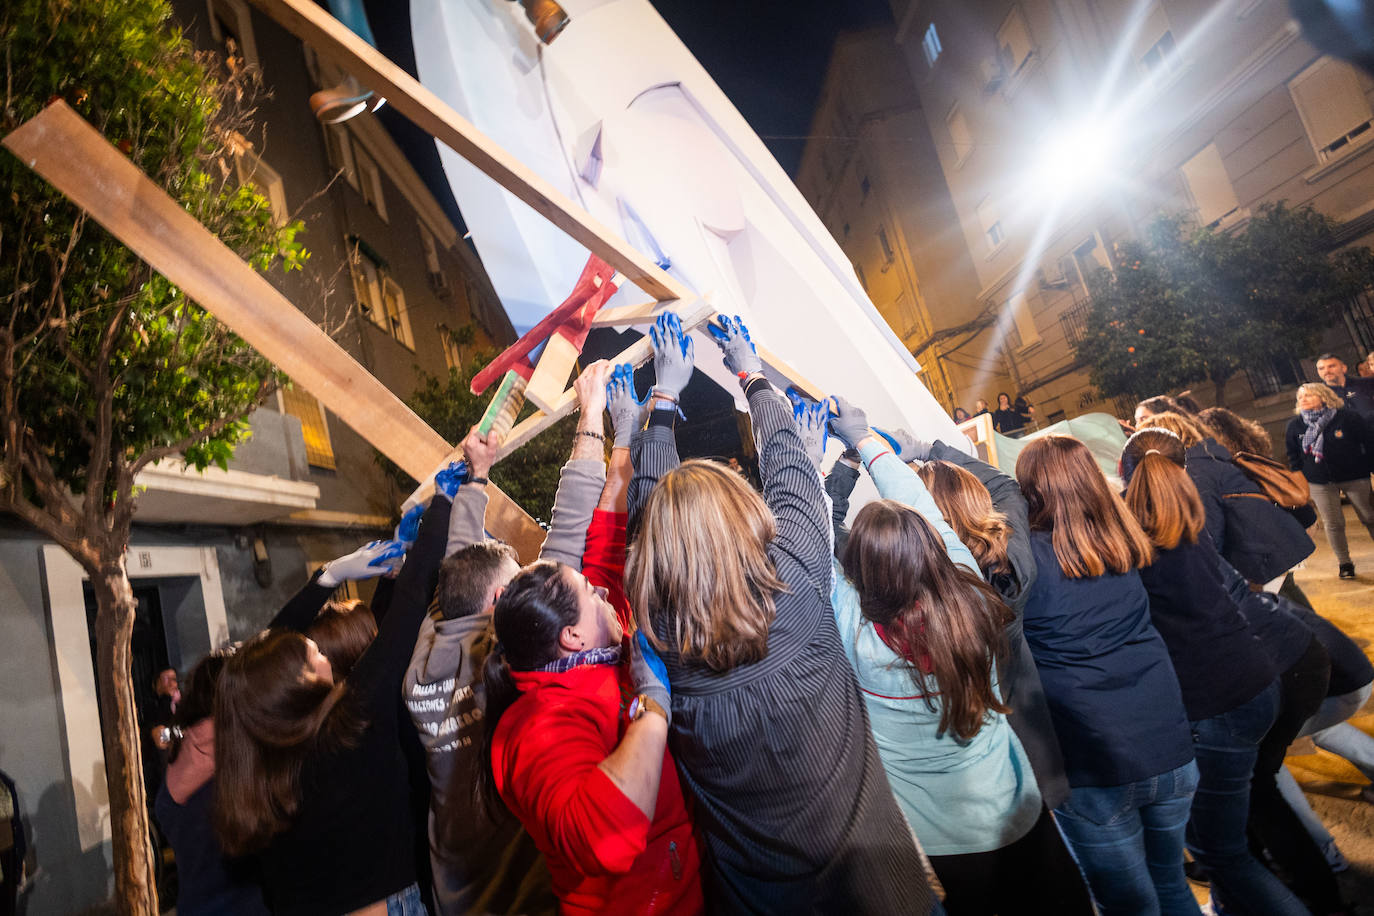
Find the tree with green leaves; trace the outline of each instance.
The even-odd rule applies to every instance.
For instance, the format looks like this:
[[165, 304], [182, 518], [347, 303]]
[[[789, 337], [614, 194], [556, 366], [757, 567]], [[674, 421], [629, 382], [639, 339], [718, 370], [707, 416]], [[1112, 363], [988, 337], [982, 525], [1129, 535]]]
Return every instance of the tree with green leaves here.
[[1182, 216], [1159, 216], [1141, 237], [1119, 243], [1112, 270], [1099, 269], [1087, 279], [1092, 299], [1084, 333], [1075, 354], [1089, 367], [1093, 384], [1103, 396], [1146, 397], [1206, 381], [1215, 383], [1217, 403], [1224, 404], [1225, 382], [1238, 372], [1279, 358], [1309, 354], [1323, 331], [1338, 321], [1341, 304], [1374, 282], [1374, 253], [1363, 247], [1334, 251], [1334, 221], [1309, 206], [1298, 208], [1266, 203], [1238, 230], [1193, 229]]
[[[499, 462], [492, 470], [491, 479], [523, 509], [535, 518], [547, 522], [550, 516], [562, 466], [567, 459], [575, 418], [569, 416]], [[417, 387], [405, 403], [448, 442], [460, 442], [481, 418], [490, 400], [491, 390], [480, 396], [472, 394], [469, 386], [474, 375], [498, 354], [493, 351], [478, 347], [471, 350], [461, 369], [450, 369], [448, 376], [434, 376], [420, 371]], [[403, 493], [415, 488], [416, 481], [379, 453], [378, 461], [395, 480]], [[473, 326], [465, 325], [450, 332], [458, 346], [471, 347], [475, 337]], [[525, 414], [532, 413], [533, 407], [526, 405]]]
[[[223, 467], [249, 429], [245, 418], [283, 381], [273, 366], [8, 153], [0, 153], [0, 317], [1, 507], [69, 551], [89, 577], [96, 599], [97, 674], [111, 818], [117, 905], [122, 913], [158, 913], [130, 665], [130, 640], [136, 608], [124, 562], [138, 501], [138, 474], [156, 461], [181, 458], [201, 471], [212, 463]], [[11, 0], [0, 14], [0, 48], [7, 76], [0, 126], [6, 133], [35, 115], [51, 100], [63, 98], [200, 221], [259, 271], [299, 269], [308, 255], [296, 239], [301, 224], [276, 225], [267, 199], [234, 181], [234, 159], [249, 129], [256, 76], [196, 53], [172, 25], [167, 0]]]

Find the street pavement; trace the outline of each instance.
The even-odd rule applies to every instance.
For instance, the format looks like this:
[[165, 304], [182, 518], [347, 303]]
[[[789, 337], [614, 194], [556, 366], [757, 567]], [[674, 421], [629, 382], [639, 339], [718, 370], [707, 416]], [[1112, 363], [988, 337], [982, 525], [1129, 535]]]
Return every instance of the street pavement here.
[[[1307, 738], [1292, 746], [1287, 764], [1352, 866], [1340, 878], [1347, 900], [1357, 904], [1355, 913], [1374, 916], [1374, 804], [1361, 798], [1360, 791], [1368, 782], [1358, 770], [1342, 758], [1316, 748]], [[1357, 575], [1355, 580], [1339, 580], [1335, 561], [1320, 525], [1311, 531], [1318, 548], [1294, 577], [1317, 611], [1337, 625], [1374, 658], [1374, 542], [1347, 505], [1347, 535]], [[1351, 722], [1374, 736], [1374, 702], [1370, 702]]]

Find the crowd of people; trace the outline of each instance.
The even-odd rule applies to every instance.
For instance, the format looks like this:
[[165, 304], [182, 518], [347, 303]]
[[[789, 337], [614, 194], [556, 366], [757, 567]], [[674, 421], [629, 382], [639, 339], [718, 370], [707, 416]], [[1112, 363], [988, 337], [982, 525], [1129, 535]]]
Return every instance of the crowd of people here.
[[[1083, 443], [1060, 435], [1029, 441], [1011, 475], [921, 431], [873, 429], [861, 407], [836, 396], [818, 404], [774, 389], [741, 321], [723, 317], [708, 327], [749, 406], [762, 492], [723, 462], [678, 459], [678, 401], [694, 370], [694, 343], [670, 312], [652, 327], [654, 386], [641, 398], [629, 365], [589, 364], [575, 383], [580, 415], [539, 559], [527, 564], [483, 530], [487, 480], [501, 441], [474, 429], [462, 443], [465, 458], [435, 475], [433, 498], [406, 514], [395, 535], [326, 564], [258, 636], [202, 659], [185, 679], [155, 812], [179, 862], [179, 913], [395, 914], [698, 913], [1201, 914], [1184, 869], [1210, 882], [1213, 913], [1282, 915], [1347, 913], [1332, 868], [1339, 854], [1283, 767], [1285, 748], [1302, 733], [1364, 760], [1348, 719], [1369, 696], [1374, 670], [1356, 644], [1310, 608], [1289, 574], [1313, 549], [1303, 519], [1269, 499], [1233, 459], [1256, 448], [1254, 429], [1233, 415], [1146, 401], [1119, 459], [1124, 492], [1114, 490]], [[1331, 471], [1353, 426], [1321, 397], [1296, 420], [1299, 453]], [[332, 599], [342, 582], [379, 579], [369, 605]], [[880, 495], [850, 516], [850, 495], [865, 472]], [[830, 435], [846, 448], [826, 474], [820, 464]]]
[[990, 414], [994, 430], [1004, 435], [1020, 436], [1034, 427], [1036, 410], [1022, 395], [1014, 399], [1007, 393], [1002, 392], [997, 395], [997, 409], [990, 409], [987, 401], [982, 399], [976, 400], [972, 414], [963, 407], [955, 407], [952, 413], [952, 417], [955, 423], [962, 423], [981, 415]]

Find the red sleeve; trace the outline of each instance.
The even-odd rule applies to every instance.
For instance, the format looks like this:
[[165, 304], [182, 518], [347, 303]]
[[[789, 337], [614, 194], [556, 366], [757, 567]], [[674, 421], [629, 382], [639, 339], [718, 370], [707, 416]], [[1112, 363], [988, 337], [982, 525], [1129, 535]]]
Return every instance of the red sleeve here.
[[607, 588], [609, 601], [615, 609], [623, 627], [630, 629], [633, 614], [624, 591], [624, 569], [626, 557], [626, 529], [628, 514], [596, 509], [587, 532], [582, 572], [592, 584]]
[[536, 839], [541, 839], [572, 868], [585, 875], [626, 874], [646, 847], [651, 820], [621, 791], [598, 765], [611, 751], [591, 714], [564, 703], [525, 723], [516, 734], [509, 735], [498, 764], [507, 776], [500, 795]]

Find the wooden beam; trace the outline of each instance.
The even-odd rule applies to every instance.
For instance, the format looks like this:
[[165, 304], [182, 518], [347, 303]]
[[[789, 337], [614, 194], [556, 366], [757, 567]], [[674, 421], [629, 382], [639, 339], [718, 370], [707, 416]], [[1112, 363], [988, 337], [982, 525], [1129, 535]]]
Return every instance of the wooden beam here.
[[609, 264], [645, 292], [659, 299], [682, 299], [691, 295], [689, 290], [530, 169], [517, 160], [421, 84], [311, 0], [251, 0], [257, 7], [315, 50], [331, 58], [368, 88], [387, 99], [387, 104], [404, 115], [424, 131], [439, 140]]
[[[414, 478], [424, 481], [449, 455], [453, 448], [317, 325], [178, 204], [66, 104], [58, 100], [4, 138], [5, 146], [134, 252], [242, 338]], [[523, 557], [537, 552], [543, 535], [537, 524], [494, 486], [487, 517], [488, 528], [514, 545]]]
[[581, 354], [581, 348], [562, 334], [555, 333], [549, 337], [525, 391], [526, 400], [543, 412], [551, 411], [565, 390], [570, 376]]
[[815, 401], [823, 400], [827, 396], [825, 392], [769, 349], [756, 343], [755, 346], [760, 359], [766, 367], [770, 368], [800, 393]]
[[[503, 458], [532, 439], [540, 433], [577, 409], [576, 391], [569, 387], [548, 411], [537, 412], [516, 425], [504, 441], [499, 457]], [[715, 308], [705, 299], [697, 299], [678, 314], [684, 331], [689, 333], [716, 315]], [[636, 368], [650, 361], [653, 355], [652, 342], [646, 334], [634, 342], [611, 360], [614, 364], [629, 363]]]
[[593, 318], [591, 323], [593, 328], [609, 327], [614, 328], [626, 328], [651, 323], [660, 309], [666, 306], [676, 307], [675, 303], [659, 301], [651, 301], [643, 303], [604, 309]]

